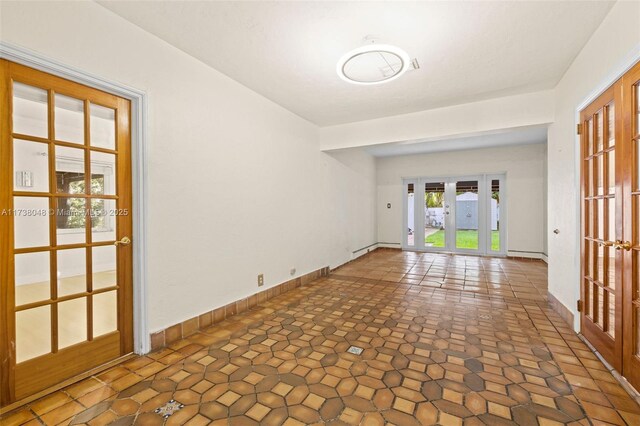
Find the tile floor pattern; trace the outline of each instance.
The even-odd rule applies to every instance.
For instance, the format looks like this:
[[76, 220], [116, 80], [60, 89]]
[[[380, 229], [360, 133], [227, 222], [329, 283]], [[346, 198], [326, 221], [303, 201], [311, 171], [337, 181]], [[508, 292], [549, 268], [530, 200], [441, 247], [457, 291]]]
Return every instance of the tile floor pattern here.
[[[237, 316], [157, 352], [134, 359], [35, 402], [2, 419], [2, 426], [22, 424], [206, 425], [295, 425], [328, 423], [338, 425], [541, 425], [640, 425], [640, 409], [575, 333], [549, 308], [544, 298], [546, 287], [546, 265], [540, 262], [378, 250], [307, 286], [281, 295], [256, 309]], [[173, 400], [185, 405], [166, 419], [153, 411]], [[346, 353], [351, 345], [365, 348], [361, 356]]]

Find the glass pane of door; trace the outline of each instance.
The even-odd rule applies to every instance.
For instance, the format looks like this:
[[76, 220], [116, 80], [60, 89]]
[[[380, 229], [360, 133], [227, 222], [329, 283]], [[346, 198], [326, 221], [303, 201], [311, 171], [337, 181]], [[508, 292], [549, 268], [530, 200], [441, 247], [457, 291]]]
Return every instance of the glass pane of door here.
[[442, 248], [446, 247], [445, 228], [445, 218], [447, 214], [445, 203], [445, 182], [429, 182], [425, 184], [425, 199], [424, 206], [425, 224], [424, 228], [425, 242], [425, 247]]
[[500, 179], [494, 179], [490, 181], [489, 216], [490, 250], [494, 252], [498, 252], [501, 251], [500, 231]]
[[20, 83], [14, 81], [13, 86], [13, 114], [12, 118], [13, 124], [13, 133], [45, 138], [48, 136], [48, 94], [46, 90]]
[[49, 178], [48, 145], [43, 143], [23, 140], [18, 139], [14, 139], [13, 148], [13, 162], [15, 178], [14, 183], [14, 190], [26, 192], [49, 192]]
[[84, 121], [84, 104], [82, 100], [76, 99], [65, 95], [55, 94], [55, 137], [57, 140], [82, 144], [84, 143], [84, 132], [85, 128]]
[[52, 333], [51, 326], [51, 307], [46, 305], [17, 312], [15, 317], [16, 325], [16, 357], [18, 363], [30, 359], [46, 354], [51, 352], [51, 337]]
[[90, 108], [90, 137], [92, 146], [114, 150], [115, 148], [115, 132], [116, 128], [115, 121], [115, 110], [91, 103]]
[[478, 180], [471, 180], [469, 181], [460, 181], [456, 183], [456, 206], [455, 210], [456, 234], [456, 248], [460, 249], [477, 250], [479, 246], [479, 227], [480, 223], [479, 218], [479, 201]]
[[408, 247], [415, 247], [415, 211], [414, 184], [410, 182], [407, 186], [407, 240], [406, 242]]
[[16, 254], [14, 259], [15, 304], [18, 306], [50, 299], [50, 251]]

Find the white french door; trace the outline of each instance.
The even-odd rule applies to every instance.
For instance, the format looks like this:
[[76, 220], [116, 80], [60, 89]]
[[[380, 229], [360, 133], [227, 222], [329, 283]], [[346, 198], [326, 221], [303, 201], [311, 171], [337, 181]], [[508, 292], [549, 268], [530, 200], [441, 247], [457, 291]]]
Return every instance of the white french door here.
[[505, 255], [506, 251], [505, 243], [506, 207], [503, 201], [505, 192], [505, 174], [498, 175], [484, 175], [438, 178], [409, 178], [403, 180], [403, 249], [410, 250], [451, 252], [477, 254]]

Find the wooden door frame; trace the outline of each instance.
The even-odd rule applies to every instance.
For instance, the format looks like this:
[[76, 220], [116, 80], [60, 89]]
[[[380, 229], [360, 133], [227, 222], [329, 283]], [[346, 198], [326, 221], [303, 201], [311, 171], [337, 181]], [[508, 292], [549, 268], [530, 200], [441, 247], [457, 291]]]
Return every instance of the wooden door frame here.
[[[574, 126], [580, 124], [581, 111], [587, 107], [605, 92], [640, 60], [640, 45], [638, 45], [624, 56], [612, 69], [607, 75], [603, 77], [593, 90], [578, 104], [574, 111]], [[581, 135], [574, 133], [574, 165], [576, 172], [574, 175], [574, 187], [576, 194], [574, 201], [577, 207], [575, 217], [573, 246], [580, 250], [581, 244], [582, 209], [581, 188], [581, 165], [583, 160], [581, 157], [581, 144], [582, 142]], [[580, 333], [581, 329], [581, 316], [576, 307], [577, 302], [581, 300], [582, 284], [582, 275], [580, 254], [572, 267], [575, 285], [574, 292], [575, 301], [567, 307], [573, 314], [574, 322], [572, 325], [575, 332]]]
[[147, 108], [148, 102], [146, 92], [117, 83], [64, 64], [40, 54], [6, 42], [0, 41], [0, 58], [87, 86], [127, 99], [131, 102], [131, 146], [133, 221], [133, 299], [133, 316], [134, 352], [138, 354], [148, 353], [150, 349], [150, 337], [148, 325], [147, 306], [147, 237], [146, 227], [147, 207], [147, 153], [146, 146], [147, 124]]

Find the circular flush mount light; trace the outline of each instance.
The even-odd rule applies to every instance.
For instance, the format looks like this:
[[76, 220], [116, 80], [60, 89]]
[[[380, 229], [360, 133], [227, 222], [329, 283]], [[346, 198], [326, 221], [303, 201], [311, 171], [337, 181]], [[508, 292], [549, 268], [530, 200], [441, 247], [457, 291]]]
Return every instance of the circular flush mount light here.
[[409, 67], [411, 63], [410, 57], [406, 52], [399, 48], [391, 45], [379, 44], [370, 44], [351, 51], [344, 55], [339, 61], [337, 65], [337, 73], [344, 80], [350, 83], [364, 85], [369, 85], [378, 84], [391, 81], [401, 76]]

